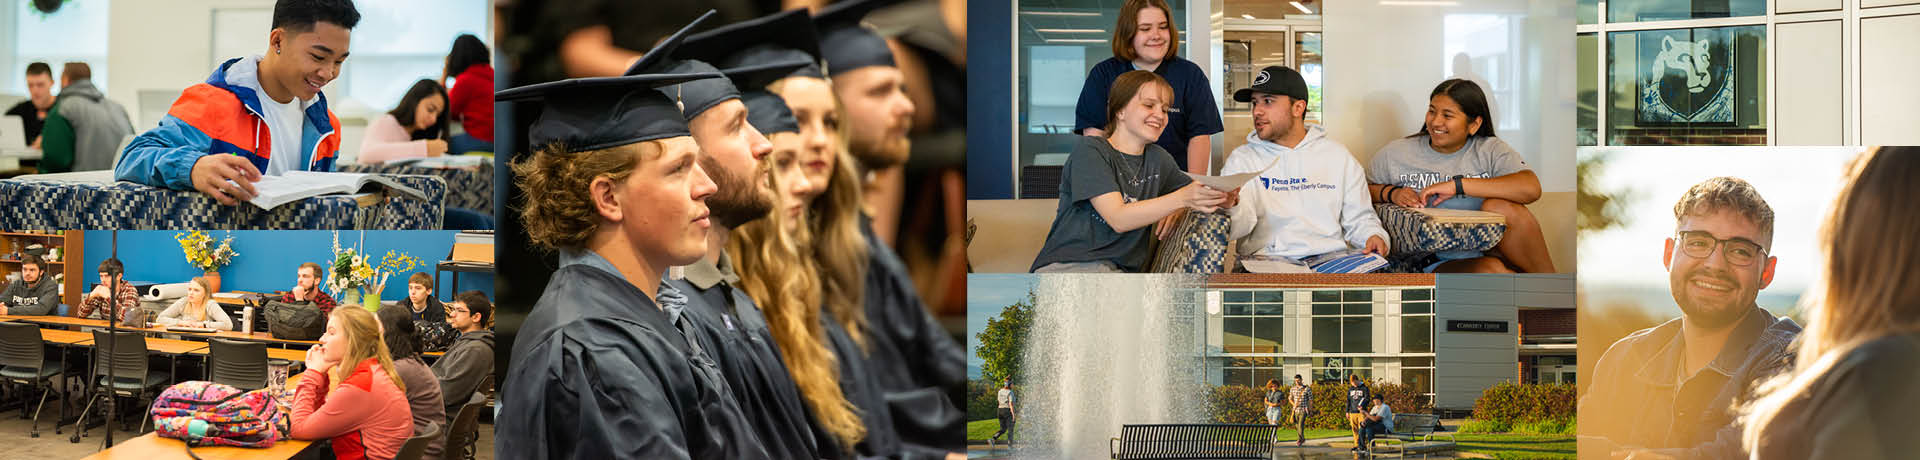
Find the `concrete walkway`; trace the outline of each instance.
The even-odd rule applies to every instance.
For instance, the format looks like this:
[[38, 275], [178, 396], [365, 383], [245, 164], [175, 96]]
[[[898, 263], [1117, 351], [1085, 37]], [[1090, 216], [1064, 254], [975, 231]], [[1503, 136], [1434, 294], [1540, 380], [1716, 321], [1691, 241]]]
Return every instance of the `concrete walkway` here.
[[[1347, 459], [1364, 458], [1350, 450], [1353, 446], [1352, 438], [1348, 436], [1308, 439], [1305, 447], [1297, 447], [1291, 442], [1286, 442], [1274, 448], [1270, 458], [1277, 460], [1306, 459], [1322, 460], [1327, 459]], [[1001, 459], [1040, 458], [1037, 452], [1030, 457], [1023, 457], [1024, 444], [1010, 449], [1005, 444], [999, 444], [990, 448], [984, 443], [968, 444], [967, 452], [969, 459]], [[1428, 454], [1417, 453], [1404, 457], [1390, 453], [1367, 458], [1391, 458], [1444, 459], [1461, 458], [1452, 452]], [[1077, 456], [1074, 458], [1100, 458], [1104, 451]]]

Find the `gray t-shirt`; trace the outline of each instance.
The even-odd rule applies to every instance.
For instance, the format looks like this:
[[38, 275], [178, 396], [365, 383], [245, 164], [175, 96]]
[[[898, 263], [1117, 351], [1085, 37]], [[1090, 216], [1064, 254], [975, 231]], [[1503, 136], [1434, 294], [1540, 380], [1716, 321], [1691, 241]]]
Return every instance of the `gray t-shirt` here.
[[1284, 391], [1277, 389], [1267, 391], [1265, 398], [1265, 402], [1279, 405], [1277, 406], [1268, 406], [1273, 408], [1283, 407], [1286, 403]]
[[1371, 160], [1368, 169], [1368, 181], [1375, 184], [1397, 185], [1417, 190], [1432, 184], [1449, 181], [1457, 175], [1473, 178], [1489, 178], [1503, 176], [1531, 169], [1522, 156], [1508, 144], [1496, 137], [1474, 136], [1459, 150], [1452, 153], [1439, 153], [1432, 148], [1428, 136], [1421, 135], [1398, 139], [1381, 148]]
[[1143, 155], [1128, 155], [1117, 150], [1104, 138], [1087, 136], [1082, 138], [1065, 163], [1056, 216], [1043, 246], [1030, 269], [1034, 270], [1053, 263], [1072, 262], [1110, 261], [1124, 271], [1139, 272], [1148, 260], [1148, 236], [1151, 226], [1123, 233], [1117, 232], [1100, 216], [1089, 200], [1107, 193], [1119, 192], [1126, 203], [1155, 198], [1179, 189], [1193, 180], [1179, 170], [1171, 155], [1157, 145], [1147, 144]]

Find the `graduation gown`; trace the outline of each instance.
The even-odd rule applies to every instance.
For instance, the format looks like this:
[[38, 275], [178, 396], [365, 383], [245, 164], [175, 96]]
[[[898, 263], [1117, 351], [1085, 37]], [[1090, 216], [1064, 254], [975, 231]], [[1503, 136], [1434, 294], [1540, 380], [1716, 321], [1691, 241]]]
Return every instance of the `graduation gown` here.
[[685, 315], [696, 327], [695, 337], [716, 360], [719, 370], [733, 392], [741, 409], [752, 422], [752, 428], [774, 459], [823, 459], [819, 443], [824, 440], [831, 443], [831, 435], [818, 428], [788, 371], [765, 317], [745, 292], [731, 285], [738, 280], [721, 255], [721, 266], [706, 262], [687, 267], [685, 280], [671, 280], [667, 283], [690, 297]]
[[965, 351], [932, 317], [898, 256], [872, 233], [864, 215], [862, 229], [869, 246], [869, 260], [864, 300], [868, 323], [869, 360], [887, 405], [890, 409], [893, 424], [907, 451], [917, 455], [938, 456], [946, 452], [965, 452], [965, 412], [956, 402], [966, 383]]
[[879, 364], [870, 361], [852, 337], [830, 311], [822, 310], [821, 321], [829, 339], [829, 346], [835, 354], [840, 366], [840, 383], [846, 398], [859, 412], [867, 432], [865, 438], [857, 445], [848, 450], [845, 445], [839, 447], [863, 458], [873, 457], [893, 459], [913, 458], [905, 452], [886, 400], [886, 395], [876, 378]]
[[499, 399], [504, 428], [497, 433], [495, 454], [501, 458], [597, 459], [622, 458], [673, 459], [768, 458], [768, 454], [748, 427], [753, 422], [743, 414], [712, 360], [675, 325], [673, 299], [682, 295], [664, 286], [659, 296], [666, 308], [659, 307], [596, 254], [568, 252], [518, 332]]

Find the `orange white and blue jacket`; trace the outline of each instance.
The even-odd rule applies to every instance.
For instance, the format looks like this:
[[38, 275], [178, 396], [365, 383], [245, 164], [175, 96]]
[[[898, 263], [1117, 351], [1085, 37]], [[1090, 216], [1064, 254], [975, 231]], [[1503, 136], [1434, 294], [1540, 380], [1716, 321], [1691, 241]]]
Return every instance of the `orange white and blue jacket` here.
[[330, 111], [324, 94], [317, 94], [318, 100], [305, 107], [300, 152], [273, 152], [269, 126], [263, 118], [257, 76], [257, 57], [230, 59], [219, 66], [206, 81], [185, 89], [156, 128], [144, 132], [131, 141], [116, 164], [116, 179], [180, 190], [192, 190], [191, 170], [200, 157], [212, 154], [231, 154], [243, 156], [262, 172], [268, 171], [269, 159], [276, 155], [299, 155], [304, 171], [332, 171], [340, 146], [340, 122]]

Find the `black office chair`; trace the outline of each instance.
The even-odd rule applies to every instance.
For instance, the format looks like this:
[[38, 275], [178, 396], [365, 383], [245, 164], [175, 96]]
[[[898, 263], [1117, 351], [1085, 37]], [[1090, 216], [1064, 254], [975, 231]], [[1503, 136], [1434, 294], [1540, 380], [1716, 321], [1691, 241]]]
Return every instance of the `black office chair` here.
[[[0, 323], [0, 367], [0, 379], [4, 379], [10, 388], [19, 384], [26, 384], [32, 389], [40, 389], [40, 399], [33, 411], [30, 437], [38, 438], [37, 424], [40, 412], [43, 408], [48, 394], [54, 390], [54, 379], [62, 374], [63, 364], [57, 361], [46, 361], [44, 344], [39, 327], [33, 324], [10, 322]], [[28, 405], [22, 404], [22, 418], [27, 418], [26, 410]], [[55, 432], [59, 432], [57, 421]]]
[[478, 414], [486, 407], [487, 399], [486, 394], [475, 392], [455, 415], [450, 423], [450, 427], [447, 432], [443, 452], [443, 458], [453, 458], [451, 453], [457, 449], [462, 454], [460, 458], [469, 459], [474, 459], [474, 442], [477, 438]]
[[418, 460], [422, 458], [426, 449], [432, 441], [440, 437], [442, 425], [437, 422], [429, 422], [428, 424], [417, 428], [415, 435], [406, 441], [394, 459], [399, 460]]
[[[158, 389], [167, 385], [168, 375], [164, 372], [150, 371], [145, 337], [138, 332], [95, 330], [93, 374], [98, 379], [89, 394], [87, 405], [76, 422], [76, 432], [69, 441], [77, 444], [81, 437], [90, 436], [85, 427], [88, 412], [100, 397], [132, 397], [138, 402], [151, 396], [157, 396]], [[144, 414], [146, 406], [137, 404], [127, 407]], [[108, 356], [105, 352], [108, 342], [114, 345], [112, 356]], [[115, 377], [110, 383], [106, 377], [111, 367]], [[144, 431], [147, 417], [143, 416], [139, 431]], [[132, 412], [118, 411], [123, 414]]]
[[249, 342], [212, 338], [209, 343], [208, 381], [230, 385], [242, 390], [252, 390], [267, 387], [269, 378], [267, 345], [263, 342]]

